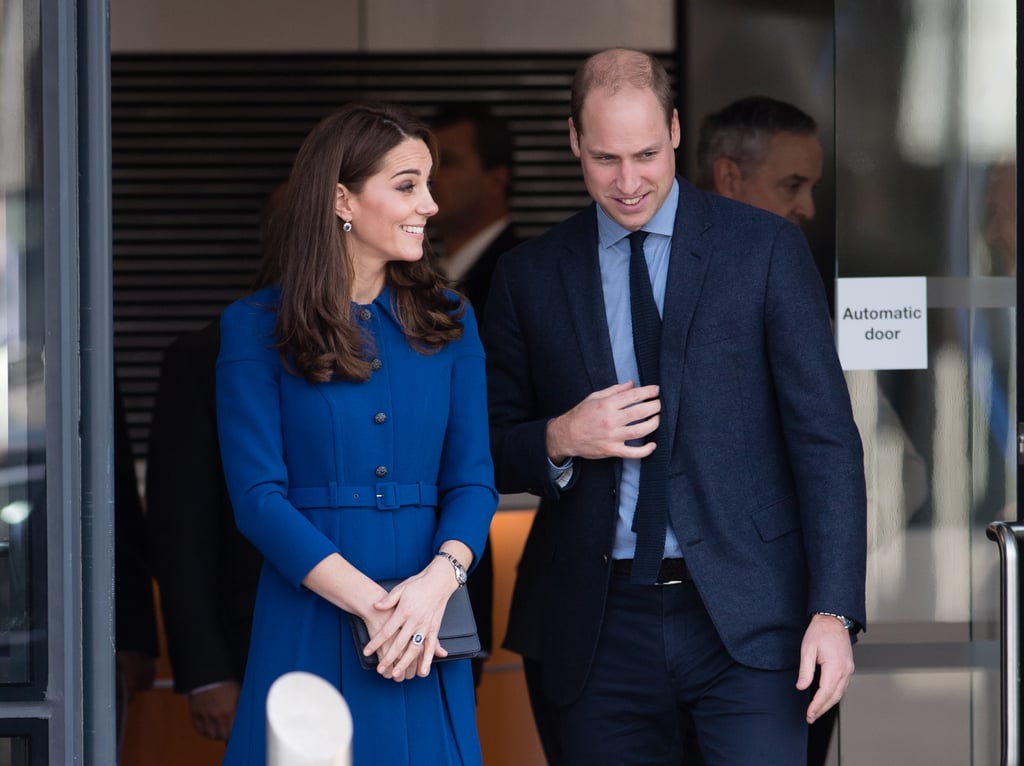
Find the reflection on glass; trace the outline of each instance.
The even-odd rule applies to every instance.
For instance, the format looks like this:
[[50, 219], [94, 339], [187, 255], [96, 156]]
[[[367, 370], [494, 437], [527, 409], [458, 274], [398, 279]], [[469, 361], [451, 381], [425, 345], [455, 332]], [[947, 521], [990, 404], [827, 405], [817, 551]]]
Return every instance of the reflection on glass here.
[[0, 684], [22, 684], [40, 680], [31, 678], [34, 645], [41, 638], [34, 628], [45, 583], [43, 561], [32, 561], [33, 540], [42, 534], [44, 510], [44, 464], [42, 244], [38, 199], [41, 186], [39, 139], [39, 9], [37, 0], [15, 0], [0, 3], [0, 88], [3, 94], [3, 107], [0, 111]]
[[0, 738], [0, 766], [29, 766], [31, 753], [30, 750], [30, 741], [28, 737], [13, 737], [7, 738]]
[[998, 761], [998, 672], [994, 651], [982, 651], [976, 642], [993, 640], [998, 612], [998, 550], [984, 535], [989, 521], [1016, 517], [1016, 309], [1014, 305], [1016, 244], [1016, 4], [1010, 0], [836, 0], [837, 261], [839, 276], [926, 276], [929, 282], [928, 370], [850, 372], [847, 377], [864, 442], [869, 501], [868, 630], [862, 643], [875, 665], [858, 675], [843, 703], [840, 763], [988, 764]]
[[[899, 764], [918, 766], [938, 764], [991, 766], [999, 760], [971, 760], [972, 741], [970, 717], [961, 712], [971, 704], [972, 690], [977, 681], [972, 674], [963, 671], [943, 673], [898, 672], [872, 675], [856, 673], [842, 702], [841, 715], [841, 741], [852, 745], [841, 749], [840, 764], [870, 765]], [[986, 713], [998, 720], [998, 712], [988, 709]]]

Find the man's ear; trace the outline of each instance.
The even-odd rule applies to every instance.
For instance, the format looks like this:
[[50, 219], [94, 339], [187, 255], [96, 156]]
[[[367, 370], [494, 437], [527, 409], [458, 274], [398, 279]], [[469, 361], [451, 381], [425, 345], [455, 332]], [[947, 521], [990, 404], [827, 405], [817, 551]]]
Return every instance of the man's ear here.
[[508, 187], [511, 173], [509, 166], [497, 165], [486, 171], [486, 175], [492, 184], [497, 194], [504, 198]]
[[738, 199], [742, 177], [742, 173], [738, 165], [732, 158], [720, 157], [713, 162], [713, 192], [732, 199]]
[[336, 190], [335, 211], [337, 216], [345, 220], [350, 221], [352, 217], [351, 200], [349, 192], [343, 184], [337, 183]]
[[580, 149], [578, 132], [571, 117], [568, 120], [570, 145], [573, 153], [577, 158], [581, 158], [581, 151]]

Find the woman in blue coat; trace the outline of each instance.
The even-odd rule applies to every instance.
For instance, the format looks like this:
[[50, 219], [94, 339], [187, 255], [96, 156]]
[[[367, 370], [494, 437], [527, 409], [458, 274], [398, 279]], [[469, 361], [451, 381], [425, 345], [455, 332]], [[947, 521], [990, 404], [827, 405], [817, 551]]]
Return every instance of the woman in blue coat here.
[[[224, 764], [251, 766], [266, 763], [265, 704], [270, 684], [285, 671], [310, 671], [337, 685], [353, 712], [355, 764], [480, 764], [470, 661], [432, 662], [446, 654], [436, 640], [445, 605], [481, 551], [497, 502], [488, 443], [483, 352], [470, 306], [445, 288], [424, 257], [424, 224], [438, 210], [428, 189], [435, 153], [428, 129], [404, 111], [383, 105], [353, 104], [322, 121], [305, 140], [292, 168], [278, 241], [283, 282], [232, 304], [222, 316], [217, 406], [223, 464], [238, 526], [265, 556], [257, 599], [249, 660]], [[361, 669], [346, 612], [360, 616], [370, 628], [366, 655], [377, 654], [377, 672]], [[376, 581], [387, 578], [405, 578], [388, 594]]]

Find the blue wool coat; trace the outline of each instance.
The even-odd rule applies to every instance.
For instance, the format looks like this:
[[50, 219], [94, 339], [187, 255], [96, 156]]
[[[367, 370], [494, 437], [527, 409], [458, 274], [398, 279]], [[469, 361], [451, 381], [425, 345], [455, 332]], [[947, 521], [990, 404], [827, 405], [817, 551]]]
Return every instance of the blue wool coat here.
[[[409, 577], [427, 566], [444, 540], [460, 539], [479, 557], [497, 501], [488, 443], [484, 357], [471, 308], [465, 309], [463, 337], [433, 354], [421, 354], [409, 345], [395, 317], [387, 287], [373, 304], [358, 307], [357, 315], [372, 336], [379, 364], [366, 383], [339, 381], [316, 385], [285, 371], [273, 343], [280, 291], [271, 287], [232, 304], [223, 314], [217, 374], [217, 414], [225, 474], [239, 528], [265, 556], [257, 598], [250, 653], [240, 702], [224, 763], [233, 766], [265, 763], [265, 701], [270, 686], [280, 674], [297, 669], [315, 673], [337, 685], [353, 712], [355, 764], [480, 764], [481, 758], [475, 719], [474, 692], [469, 661], [453, 661], [434, 666], [429, 676], [396, 684], [360, 667], [345, 613], [300, 584], [303, 578], [319, 562], [336, 551], [371, 578]], [[367, 493], [383, 497], [375, 506], [357, 507]]]

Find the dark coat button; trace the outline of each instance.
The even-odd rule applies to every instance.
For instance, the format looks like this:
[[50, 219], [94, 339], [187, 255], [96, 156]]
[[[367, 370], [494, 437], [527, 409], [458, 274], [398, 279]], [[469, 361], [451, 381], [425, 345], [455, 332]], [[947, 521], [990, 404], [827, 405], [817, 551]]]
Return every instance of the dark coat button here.
[[370, 363], [371, 369], [375, 371], [381, 369], [382, 365], [382, 361], [378, 358], [374, 358]]
[[609, 556], [607, 554], [603, 554], [602, 557], [602, 563], [607, 566], [610, 560]]
[[388, 471], [387, 467], [383, 466], [378, 466], [375, 470], [375, 475], [379, 478], [383, 478], [388, 475]]
[[371, 320], [372, 314], [370, 310], [366, 308], [362, 308], [359, 313], [360, 320], [367, 322]]
[[379, 412], [374, 415], [374, 422], [377, 424], [384, 424], [387, 420], [387, 415], [383, 412]]

